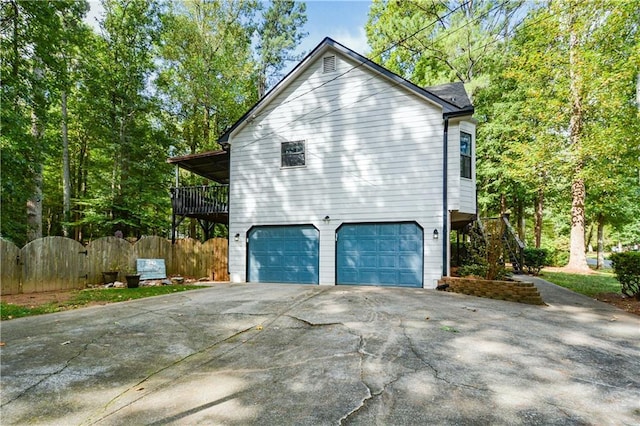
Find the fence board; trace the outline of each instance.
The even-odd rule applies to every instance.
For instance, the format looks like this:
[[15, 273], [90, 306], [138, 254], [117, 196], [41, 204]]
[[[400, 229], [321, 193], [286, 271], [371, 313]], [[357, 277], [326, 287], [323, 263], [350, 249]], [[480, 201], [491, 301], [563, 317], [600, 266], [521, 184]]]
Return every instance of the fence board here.
[[214, 238], [206, 241], [203, 245], [203, 262], [207, 268], [208, 274], [213, 280], [220, 281], [229, 281], [228, 268], [228, 240], [224, 238]]
[[85, 249], [79, 242], [63, 237], [47, 237], [29, 242], [21, 251], [22, 269], [22, 289], [25, 293], [84, 288], [86, 284]]
[[205, 276], [207, 272], [202, 266], [201, 254], [202, 250], [202, 245], [199, 241], [189, 238], [184, 238], [186, 239], [177, 240], [173, 247], [173, 260], [174, 258], [173, 270], [178, 274], [191, 277], [199, 278]]
[[126, 240], [112, 236], [97, 239], [93, 241], [87, 246], [88, 254], [88, 283], [93, 284], [98, 284], [103, 283], [102, 271], [119, 271], [118, 280], [125, 281], [125, 274], [127, 270], [135, 271], [135, 261], [133, 255], [133, 245]]
[[15, 244], [10, 241], [0, 238], [0, 295], [17, 294], [21, 292], [20, 283], [21, 272], [20, 259], [20, 250]]
[[144, 237], [134, 245], [123, 239], [112, 236], [98, 239], [93, 241], [85, 247], [74, 240], [62, 237], [47, 237], [31, 242], [20, 250], [10, 241], [0, 239], [0, 260], [1, 274], [0, 291], [2, 295], [82, 288], [87, 284], [102, 284], [102, 271], [115, 270], [119, 272], [118, 279], [123, 282], [125, 273], [129, 270], [135, 270], [136, 258], [160, 258], [165, 260], [168, 274], [196, 278], [208, 277], [217, 281], [228, 281], [227, 263], [228, 241], [223, 238], [210, 239], [203, 244], [193, 239], [178, 240], [173, 246], [169, 240], [156, 236]]

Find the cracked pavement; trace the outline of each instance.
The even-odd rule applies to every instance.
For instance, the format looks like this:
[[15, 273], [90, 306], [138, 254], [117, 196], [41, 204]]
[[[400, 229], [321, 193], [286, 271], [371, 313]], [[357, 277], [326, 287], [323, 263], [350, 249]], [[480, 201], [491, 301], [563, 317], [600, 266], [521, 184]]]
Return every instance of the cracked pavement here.
[[549, 306], [534, 306], [421, 289], [254, 284], [219, 284], [201, 290], [2, 322], [0, 421], [4, 424], [95, 425], [144, 424], [259, 424], [342, 425], [353, 424], [640, 424], [640, 318], [582, 296], [559, 291], [549, 284], [536, 282]]

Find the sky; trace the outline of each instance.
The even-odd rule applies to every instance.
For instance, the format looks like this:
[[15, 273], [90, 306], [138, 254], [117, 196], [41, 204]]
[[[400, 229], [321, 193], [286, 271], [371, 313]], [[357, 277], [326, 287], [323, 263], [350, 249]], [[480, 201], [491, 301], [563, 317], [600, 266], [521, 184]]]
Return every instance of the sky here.
[[368, 54], [370, 50], [366, 41], [365, 26], [371, 1], [363, 0], [359, 1], [307, 1], [307, 14], [308, 20], [304, 29], [310, 34], [302, 42], [300, 48], [306, 52], [310, 51], [326, 37], [330, 37], [336, 41], [357, 52], [364, 55]]
[[[314, 0], [306, 2], [307, 8], [307, 22], [304, 29], [309, 34], [302, 41], [296, 53], [308, 53], [326, 37], [331, 37], [336, 41], [357, 52], [364, 55], [368, 54], [369, 50], [366, 40], [366, 36], [364, 28], [367, 21], [370, 0], [337, 1]], [[103, 12], [99, 0], [90, 0], [89, 3], [91, 8], [85, 20], [97, 29], [97, 19]]]

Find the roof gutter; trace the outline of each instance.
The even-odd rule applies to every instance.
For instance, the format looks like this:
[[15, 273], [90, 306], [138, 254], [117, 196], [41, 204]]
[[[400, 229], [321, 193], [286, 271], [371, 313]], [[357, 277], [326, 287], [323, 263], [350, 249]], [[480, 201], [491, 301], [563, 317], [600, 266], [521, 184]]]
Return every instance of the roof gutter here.
[[445, 112], [443, 114], [443, 118], [446, 120], [453, 118], [473, 115], [475, 111], [473, 106], [469, 108], [467, 108], [455, 111]]
[[448, 246], [449, 242], [448, 233], [448, 175], [448, 137], [449, 117], [445, 115], [444, 120], [443, 143], [443, 214], [442, 237], [442, 276], [444, 277], [448, 276]]

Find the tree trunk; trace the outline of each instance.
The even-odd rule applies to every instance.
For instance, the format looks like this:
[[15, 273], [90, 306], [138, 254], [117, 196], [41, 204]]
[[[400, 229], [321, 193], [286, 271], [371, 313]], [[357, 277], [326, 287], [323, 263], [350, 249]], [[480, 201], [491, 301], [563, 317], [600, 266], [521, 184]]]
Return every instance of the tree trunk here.
[[585, 247], [585, 212], [584, 203], [586, 190], [584, 182], [581, 178], [574, 181], [571, 188], [572, 192], [571, 224], [570, 245], [570, 253], [569, 262], [567, 266], [568, 269], [579, 271], [587, 271], [589, 270], [586, 258]]
[[536, 197], [535, 202], [534, 228], [535, 248], [541, 248], [541, 241], [543, 222], [544, 200], [544, 189], [540, 188]]
[[[19, 74], [20, 53], [19, 50], [19, 12], [18, 5], [16, 1], [12, 1], [11, 4], [13, 8], [14, 12], [13, 23], [12, 46], [13, 50], [12, 67], [12, 76], [14, 81], [17, 81]], [[17, 101], [18, 91], [14, 90], [14, 106], [16, 113], [19, 108], [19, 104]]]
[[259, 71], [257, 79], [258, 99], [258, 100], [262, 99], [266, 92], [266, 70], [264, 67]]
[[[77, 198], [86, 198], [87, 192], [87, 183], [88, 173], [87, 169], [88, 159], [88, 144], [86, 135], [80, 138], [80, 151], [77, 159], [76, 180], [76, 185], [75, 189]], [[83, 216], [83, 207], [82, 203], [75, 206], [74, 218], [76, 223], [74, 231], [74, 238], [78, 241], [82, 242], [83, 238], [83, 228], [80, 223]]]
[[62, 228], [64, 237], [69, 237], [69, 228], [71, 205], [71, 183], [70, 172], [69, 149], [68, 137], [67, 116], [67, 94], [64, 89], [61, 93], [61, 127], [63, 147], [63, 211], [63, 224]]
[[598, 218], [597, 235], [597, 258], [596, 269], [602, 269], [604, 265], [604, 219], [602, 215]]
[[[42, 202], [43, 194], [42, 190], [43, 184], [43, 174], [42, 165], [38, 158], [32, 164], [32, 175], [33, 189], [30, 197], [28, 198], [26, 206], [27, 220], [27, 241], [32, 241], [42, 237]], [[42, 125], [34, 110], [32, 113], [32, 127], [31, 132], [37, 146], [41, 145], [42, 135]], [[41, 152], [37, 152], [36, 155], [39, 156]]]
[[516, 198], [516, 224], [518, 237], [523, 241], [525, 240], [525, 222], [524, 207], [524, 203], [521, 197]]
[[203, 146], [209, 149], [210, 131], [210, 113], [209, 109], [206, 105], [204, 108], [203, 136]]
[[575, 27], [575, 16], [571, 16], [569, 24], [569, 71], [570, 83], [571, 115], [569, 125], [569, 131], [570, 143], [575, 163], [573, 179], [571, 187], [572, 203], [571, 214], [570, 253], [569, 262], [566, 268], [577, 271], [589, 271], [585, 251], [585, 208], [586, 190], [584, 181], [581, 176], [583, 169], [581, 150], [581, 142], [583, 123], [583, 117], [581, 77], [578, 67], [580, 59], [578, 55], [578, 36]]
[[26, 206], [27, 220], [27, 241], [32, 241], [42, 237], [42, 233], [43, 181], [43, 168], [41, 158], [42, 158], [44, 125], [40, 114], [44, 114], [44, 92], [40, 85], [44, 76], [41, 68], [37, 64], [34, 68], [34, 75], [33, 88], [34, 94], [31, 115], [31, 133], [35, 147], [34, 152], [34, 158], [31, 159], [32, 175], [31, 175], [33, 184], [31, 195], [27, 200]]
[[501, 217], [505, 215], [507, 212], [507, 207], [506, 198], [504, 194], [505, 193], [502, 193], [500, 199], [500, 215]]

